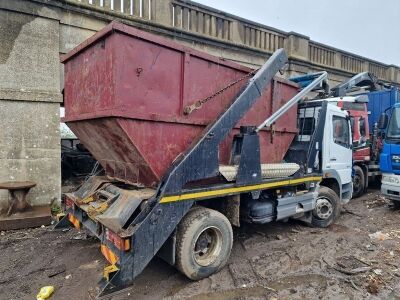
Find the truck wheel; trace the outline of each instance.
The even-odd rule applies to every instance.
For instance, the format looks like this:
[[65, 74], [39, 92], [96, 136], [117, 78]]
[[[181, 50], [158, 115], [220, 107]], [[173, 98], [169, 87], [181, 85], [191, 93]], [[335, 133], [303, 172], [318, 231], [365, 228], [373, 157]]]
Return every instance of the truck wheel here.
[[221, 269], [225, 265], [229, 258], [233, 242], [233, 234], [231, 225], [229, 221], [224, 215], [217, 211], [202, 207], [195, 207], [189, 211], [178, 226], [177, 230], [176, 253], [176, 267], [189, 278], [193, 280], [198, 280], [207, 277]]
[[400, 209], [400, 201], [396, 200], [392, 200], [391, 202], [392, 202], [394, 208], [396, 209]]
[[325, 228], [332, 224], [337, 218], [340, 214], [341, 209], [341, 205], [340, 200], [338, 196], [334, 191], [327, 187], [322, 186], [319, 190], [318, 196], [316, 201], [316, 205], [312, 213], [311, 225], [317, 227]]
[[354, 170], [355, 172], [353, 180], [353, 198], [355, 198], [359, 197], [364, 193], [365, 185], [365, 179], [363, 170], [358, 166], [354, 166]]

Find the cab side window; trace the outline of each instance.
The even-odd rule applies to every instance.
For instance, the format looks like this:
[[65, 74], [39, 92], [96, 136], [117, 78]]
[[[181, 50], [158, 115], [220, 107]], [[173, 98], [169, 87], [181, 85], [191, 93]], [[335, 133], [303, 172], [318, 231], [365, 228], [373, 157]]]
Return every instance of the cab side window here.
[[350, 145], [349, 127], [348, 122], [345, 118], [337, 116], [333, 116], [333, 139], [335, 143], [348, 148]]
[[360, 133], [361, 136], [364, 137], [366, 136], [366, 129], [365, 120], [362, 116], [359, 121]]

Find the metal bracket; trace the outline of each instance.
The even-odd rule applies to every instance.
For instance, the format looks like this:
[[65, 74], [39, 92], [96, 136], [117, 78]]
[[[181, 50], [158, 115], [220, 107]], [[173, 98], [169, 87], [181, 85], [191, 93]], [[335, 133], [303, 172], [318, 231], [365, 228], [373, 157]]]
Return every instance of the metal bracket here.
[[231, 164], [239, 165], [237, 174], [236, 179], [236, 184], [256, 184], [261, 182], [261, 172], [260, 151], [260, 147], [259, 136], [255, 131], [255, 127], [251, 126], [242, 126], [240, 129], [241, 133], [234, 137], [231, 155]]

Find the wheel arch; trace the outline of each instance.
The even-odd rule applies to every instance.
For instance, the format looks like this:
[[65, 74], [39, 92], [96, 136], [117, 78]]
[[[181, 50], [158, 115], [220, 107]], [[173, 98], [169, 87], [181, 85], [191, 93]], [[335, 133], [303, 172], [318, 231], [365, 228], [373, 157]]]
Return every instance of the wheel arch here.
[[[356, 198], [361, 196], [367, 191], [369, 178], [368, 177], [368, 168], [366, 164], [362, 162], [358, 162], [360, 163], [354, 163], [353, 168], [353, 196], [351, 197]], [[354, 181], [357, 173], [357, 170], [360, 170], [362, 172], [363, 180], [361, 188], [363, 188], [361, 190], [356, 192], [356, 189]]]
[[359, 164], [359, 165], [361, 168], [364, 174], [364, 184], [365, 188], [364, 191], [366, 192], [367, 189], [369, 184], [368, 167], [365, 163], [361, 163], [363, 164]]
[[324, 186], [329, 188], [335, 192], [339, 198], [340, 200], [341, 198], [341, 187], [338, 181], [334, 178], [322, 178], [324, 179], [320, 182], [320, 186]]
[[237, 194], [235, 195], [226, 196], [222, 197], [214, 198], [210, 201], [204, 200], [206, 201], [200, 201], [196, 203], [199, 206], [215, 210], [223, 214], [228, 219], [232, 226], [240, 227], [240, 204], [241, 194]]

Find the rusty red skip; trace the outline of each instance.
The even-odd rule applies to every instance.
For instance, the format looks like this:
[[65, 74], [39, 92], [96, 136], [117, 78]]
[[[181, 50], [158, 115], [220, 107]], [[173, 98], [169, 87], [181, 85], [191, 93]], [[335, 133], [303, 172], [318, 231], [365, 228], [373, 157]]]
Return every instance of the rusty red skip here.
[[[138, 183], [148, 186], [155, 186], [176, 157], [181, 153], [201, 134], [204, 127], [217, 117], [233, 99], [246, 82], [242, 81], [205, 103], [201, 108], [188, 115], [184, 115], [184, 109], [252, 71], [252, 69], [209, 55], [181, 45], [171, 40], [118, 23], [113, 22], [63, 57], [62, 61], [65, 65], [65, 85], [64, 94], [65, 116], [64, 120], [81, 141], [106, 170], [107, 175], [129, 183]], [[258, 125], [287, 101], [297, 92], [297, 85], [276, 77], [272, 84], [267, 87], [262, 96], [220, 146], [220, 163], [228, 163], [233, 134], [237, 133], [240, 125]], [[282, 159], [296, 132], [296, 108], [293, 108], [275, 124], [273, 138], [270, 131], [264, 130], [260, 132], [261, 152], [261, 162], [277, 162]]]

